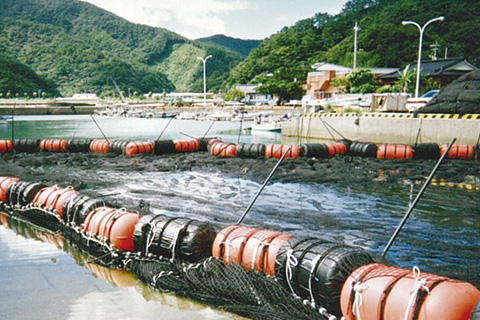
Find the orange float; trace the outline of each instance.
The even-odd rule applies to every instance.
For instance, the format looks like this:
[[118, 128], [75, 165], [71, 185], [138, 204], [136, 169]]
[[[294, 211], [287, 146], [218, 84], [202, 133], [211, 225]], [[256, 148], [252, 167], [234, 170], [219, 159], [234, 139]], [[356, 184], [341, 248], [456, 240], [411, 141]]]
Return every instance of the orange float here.
[[242, 265], [245, 270], [252, 270], [263, 271], [265, 256], [268, 248], [273, 239], [282, 234], [279, 232], [268, 230], [259, 230], [251, 235], [246, 242], [243, 250], [242, 259]]
[[0, 139], [0, 153], [8, 153], [12, 151], [13, 149], [13, 145], [11, 140], [2, 139], [1, 141]]
[[266, 274], [270, 276], [275, 276], [277, 271], [276, 268], [276, 261], [280, 248], [284, 246], [293, 236], [289, 234], [281, 234], [272, 240], [267, 248], [264, 258], [264, 266], [263, 268]]
[[215, 142], [210, 148], [210, 154], [221, 158], [230, 157], [236, 157], [237, 147], [236, 145], [231, 143], [227, 143], [219, 141], [220, 142]]
[[90, 151], [96, 153], [108, 153], [109, 151], [110, 140], [103, 140], [95, 139], [97, 140], [92, 140], [92, 142], [90, 144]]
[[383, 144], [378, 147], [377, 152], [377, 159], [389, 159], [393, 160], [408, 159], [412, 159], [414, 155], [413, 149], [410, 145], [392, 144]]
[[134, 212], [130, 212], [125, 209], [118, 209], [107, 207], [100, 207], [90, 212], [82, 225], [82, 229], [85, 231], [101, 237], [106, 240], [109, 240], [112, 245], [119, 250], [130, 251], [134, 251], [133, 235], [136, 223], [140, 220], [140, 215]]
[[347, 145], [341, 142], [329, 142], [324, 144], [327, 146], [328, 152], [328, 158], [330, 158], [336, 155], [339, 155], [344, 154], [348, 151]]
[[134, 142], [129, 142], [125, 147], [125, 155], [130, 156], [132, 156], [138, 154], [152, 154], [153, 152], [154, 146], [153, 142], [143, 141], [138, 141]]
[[223, 256], [225, 249], [225, 241], [227, 237], [230, 233], [238, 228], [240, 228], [240, 225], [230, 225], [220, 230], [214, 240], [212, 247], [212, 256], [215, 258], [219, 258]]
[[300, 149], [297, 145], [292, 145], [270, 144], [265, 147], [265, 157], [267, 158], [271, 158], [280, 159], [285, 152], [287, 152], [285, 158], [298, 158], [300, 153]]
[[68, 141], [63, 139], [45, 139], [40, 142], [40, 151], [59, 152], [66, 152], [67, 150]]
[[44, 187], [37, 193], [32, 202], [43, 205], [48, 208], [54, 209], [57, 214], [61, 217], [63, 216], [63, 211], [65, 203], [79, 192], [71, 188], [63, 188], [56, 186], [50, 187]]
[[82, 229], [93, 234], [98, 234], [99, 232], [99, 226], [103, 218], [104, 219], [108, 214], [112, 214], [115, 210], [111, 208], [104, 206], [100, 206], [102, 207], [98, 207], [87, 214], [87, 216], [83, 224], [82, 225]]
[[176, 139], [172, 141], [175, 147], [175, 152], [179, 153], [184, 152], [195, 152], [199, 150], [199, 141], [195, 139], [186, 140], [182, 140]]
[[117, 249], [127, 251], [134, 251], [133, 238], [133, 232], [136, 224], [140, 219], [140, 215], [134, 212], [127, 212], [120, 216], [113, 224], [110, 230], [109, 239], [110, 241]]
[[477, 301], [480, 297], [480, 291], [470, 284], [427, 273], [420, 273], [419, 269], [415, 267], [411, 270], [374, 263], [365, 265], [355, 270], [345, 281], [341, 294], [341, 310], [346, 320], [360, 319], [364, 320], [399, 319], [431, 320], [435, 319], [450, 320], [468, 320]]
[[13, 177], [4, 176], [0, 176], [0, 201], [2, 202], [6, 202], [6, 197], [8, 190], [8, 189], [12, 183], [19, 180], [19, 178]]
[[[460, 145], [454, 144], [450, 149], [447, 155], [447, 158], [452, 159], [467, 160], [471, 160], [474, 158], [475, 152], [474, 146], [470, 145]], [[448, 145], [443, 143], [440, 147], [440, 154], [443, 155], [447, 149]]]

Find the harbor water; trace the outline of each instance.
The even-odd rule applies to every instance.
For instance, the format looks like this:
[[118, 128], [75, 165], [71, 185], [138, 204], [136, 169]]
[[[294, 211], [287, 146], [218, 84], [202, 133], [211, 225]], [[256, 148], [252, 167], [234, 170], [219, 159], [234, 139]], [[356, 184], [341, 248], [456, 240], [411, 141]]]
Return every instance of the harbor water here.
[[[206, 153], [159, 156], [149, 155], [130, 157], [96, 154], [38, 154], [4, 155], [0, 163], [0, 175], [15, 175], [27, 180], [38, 180], [72, 186], [81, 191], [132, 209], [212, 222], [221, 227], [236, 223], [275, 164], [274, 159], [218, 159]], [[329, 240], [363, 248], [378, 258], [434, 164], [433, 160], [389, 161], [335, 157], [331, 159], [286, 159], [244, 220], [245, 225], [275, 230], [301, 237], [306, 236]], [[191, 317], [201, 319], [234, 319], [238, 317], [174, 296], [153, 291], [127, 273], [103, 269], [73, 250], [59, 235], [39, 231], [3, 217], [0, 229], [0, 274], [2, 318], [11, 319], [83, 319], [87, 317], [98, 319], [174, 319]], [[457, 187], [430, 186], [387, 255], [388, 262], [410, 270], [417, 265], [421, 270], [469, 282], [480, 288], [480, 223], [479, 192]], [[0, 127], [1, 139], [20, 138], [99, 138], [137, 140], [156, 140], [167, 124], [161, 139], [169, 139], [210, 136], [234, 143], [304, 143], [308, 141], [284, 137], [278, 133], [244, 133], [239, 122], [212, 122], [151, 119], [95, 117], [97, 124], [88, 116], [21, 116]], [[477, 183], [480, 169], [478, 161], [448, 161], [439, 172], [440, 176], [454, 181], [456, 186], [464, 182]]]

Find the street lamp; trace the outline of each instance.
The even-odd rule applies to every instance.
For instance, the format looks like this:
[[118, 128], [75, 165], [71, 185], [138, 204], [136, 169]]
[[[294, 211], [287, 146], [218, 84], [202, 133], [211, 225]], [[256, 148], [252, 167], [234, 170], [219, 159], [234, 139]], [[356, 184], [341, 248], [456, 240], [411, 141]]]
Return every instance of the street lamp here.
[[353, 70], [356, 70], [356, 66], [357, 48], [357, 34], [360, 29], [359, 25], [358, 27], [358, 22], [355, 22], [354, 31], [354, 57], [353, 66]]
[[420, 34], [419, 41], [418, 60], [417, 62], [416, 79], [415, 98], [417, 98], [419, 94], [420, 76], [420, 71], [421, 59], [422, 49], [423, 35], [424, 31], [429, 24], [436, 21], [443, 21], [445, 18], [442, 16], [429, 20], [422, 28], [417, 22], [411, 21], [402, 21], [402, 25], [406, 25], [411, 24], [415, 26], [419, 29]]
[[203, 73], [204, 91], [204, 107], [206, 107], [206, 61], [210, 58], [212, 58], [212, 55], [208, 55], [208, 56], [204, 58], [200, 57], [197, 57], [197, 59], [201, 60], [203, 63]]

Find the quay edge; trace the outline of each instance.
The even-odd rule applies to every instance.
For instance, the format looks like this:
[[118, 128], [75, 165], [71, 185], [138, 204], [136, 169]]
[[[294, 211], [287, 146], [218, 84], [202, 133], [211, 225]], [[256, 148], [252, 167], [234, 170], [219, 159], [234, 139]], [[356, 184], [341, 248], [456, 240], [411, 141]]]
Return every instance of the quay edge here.
[[425, 142], [448, 143], [453, 137], [457, 137], [457, 144], [463, 144], [476, 145], [480, 132], [480, 115], [452, 115], [448, 114], [442, 115], [420, 114], [415, 117], [413, 114], [385, 113], [356, 115], [358, 114], [309, 114], [294, 118], [282, 126], [282, 135], [288, 137], [298, 137], [331, 140], [339, 140], [345, 138], [351, 140], [363, 140], [375, 143], [415, 144], [418, 135], [418, 143]]

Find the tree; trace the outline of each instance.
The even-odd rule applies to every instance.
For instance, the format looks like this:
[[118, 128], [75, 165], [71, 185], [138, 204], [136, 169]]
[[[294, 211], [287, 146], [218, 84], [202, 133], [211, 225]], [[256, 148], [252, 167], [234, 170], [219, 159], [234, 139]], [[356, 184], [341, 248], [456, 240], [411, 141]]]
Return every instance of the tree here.
[[263, 84], [256, 89], [257, 93], [266, 94], [277, 95], [279, 99], [277, 103], [280, 103], [294, 99], [299, 99], [303, 96], [304, 92], [302, 87], [298, 82], [294, 82], [284, 79], [280, 79], [272, 77], [267, 83]]
[[398, 90], [400, 90], [405, 93], [408, 92], [413, 92], [414, 87], [413, 86], [416, 74], [414, 69], [409, 69], [409, 66], [407, 65], [402, 72], [398, 71], [399, 77], [394, 86]]
[[370, 93], [375, 92], [377, 85], [373, 75], [369, 69], [361, 69], [353, 71], [347, 77], [350, 87], [349, 93]]
[[225, 94], [224, 99], [227, 101], [240, 101], [245, 98], [245, 93], [237, 89], [233, 89], [231, 90]]

